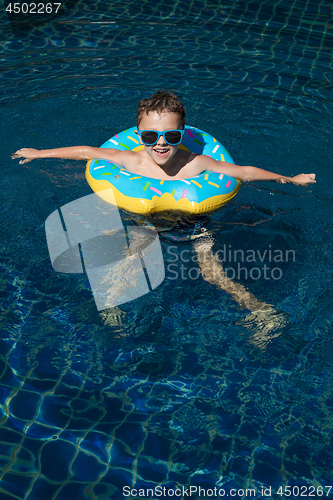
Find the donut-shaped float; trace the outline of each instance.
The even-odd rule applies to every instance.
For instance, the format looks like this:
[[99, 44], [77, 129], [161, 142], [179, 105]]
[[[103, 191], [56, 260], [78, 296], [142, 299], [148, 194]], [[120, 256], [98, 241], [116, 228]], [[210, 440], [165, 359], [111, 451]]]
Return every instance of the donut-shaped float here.
[[[198, 214], [211, 212], [219, 208], [232, 199], [238, 192], [240, 185], [239, 180], [220, 173], [206, 171], [197, 176], [191, 178], [174, 180], [162, 180], [145, 177], [129, 172], [122, 166], [112, 161], [100, 159], [92, 159], [87, 162], [86, 175], [87, 182], [95, 193], [106, 202], [113, 203], [115, 202], [106, 194], [111, 187], [118, 207], [134, 213], [144, 214], [171, 210], [184, 211]], [[183, 140], [179, 147], [197, 154], [207, 155], [217, 160], [235, 163], [223, 145], [209, 134], [195, 127], [186, 126]], [[138, 151], [144, 148], [140, 143], [138, 137], [135, 133], [136, 127], [132, 127], [116, 135], [104, 143], [101, 148]]]

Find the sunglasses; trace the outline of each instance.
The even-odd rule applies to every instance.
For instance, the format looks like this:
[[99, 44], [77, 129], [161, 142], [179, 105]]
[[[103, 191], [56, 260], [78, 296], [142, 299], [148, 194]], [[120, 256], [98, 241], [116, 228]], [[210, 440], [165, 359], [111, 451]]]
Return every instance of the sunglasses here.
[[141, 131], [137, 130], [137, 132], [141, 139], [144, 144], [150, 146], [156, 144], [162, 135], [166, 143], [170, 145], [177, 145], [181, 143], [185, 130], [169, 130], [164, 132], [152, 130], [145, 130]]

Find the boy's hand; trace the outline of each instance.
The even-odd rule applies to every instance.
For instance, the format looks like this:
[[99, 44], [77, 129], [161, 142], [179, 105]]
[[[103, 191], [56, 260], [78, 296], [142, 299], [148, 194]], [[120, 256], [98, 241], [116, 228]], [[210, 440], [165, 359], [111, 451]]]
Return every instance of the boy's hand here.
[[291, 182], [296, 185], [305, 185], [313, 183], [316, 183], [315, 177], [317, 176], [314, 173], [310, 174], [306, 174], [302, 173], [304, 174], [300, 174], [291, 178]]
[[39, 151], [35, 149], [29, 148], [23, 148], [19, 150], [12, 154], [11, 158], [13, 159], [20, 158], [26, 158], [18, 163], [23, 164], [24, 164], [29, 162], [39, 157], [38, 155]]

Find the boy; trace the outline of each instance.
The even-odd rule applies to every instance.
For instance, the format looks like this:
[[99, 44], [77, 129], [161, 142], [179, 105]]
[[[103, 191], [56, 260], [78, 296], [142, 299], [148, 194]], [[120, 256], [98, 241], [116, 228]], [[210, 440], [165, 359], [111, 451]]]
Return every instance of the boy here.
[[[139, 175], [164, 180], [186, 179], [197, 175], [206, 170], [211, 170], [237, 178], [242, 181], [274, 181], [282, 183], [292, 183], [296, 185], [306, 185], [315, 182], [315, 174], [302, 174], [292, 177], [284, 176], [251, 166], [240, 166], [215, 160], [203, 155], [198, 155], [178, 148], [184, 134], [185, 120], [185, 109], [181, 101], [172, 93], [163, 90], [156, 92], [152, 97], [140, 100], [137, 112], [137, 134], [145, 148], [139, 152], [121, 151], [114, 149], [79, 146], [45, 150], [23, 148], [13, 153], [12, 158], [25, 158], [19, 164], [24, 164], [39, 158], [63, 158], [76, 160], [105, 159], [121, 164], [129, 171]], [[221, 264], [211, 251], [213, 244], [212, 236], [198, 239], [194, 244], [198, 259], [198, 263], [204, 278], [211, 283], [228, 292], [239, 304], [253, 313], [246, 320], [255, 321], [258, 330], [255, 336], [255, 342], [264, 345], [272, 336], [271, 332], [283, 324], [284, 320], [271, 306], [257, 299], [240, 284], [226, 278]]]
[[251, 166], [240, 166], [215, 160], [203, 155], [199, 155], [179, 149], [185, 126], [185, 109], [181, 101], [172, 93], [163, 90], [156, 92], [152, 97], [140, 100], [137, 112], [137, 133], [144, 147], [142, 151], [135, 152], [129, 151], [121, 151], [114, 149], [80, 146], [43, 150], [24, 148], [13, 153], [12, 158], [24, 158], [19, 164], [24, 164], [39, 158], [63, 158], [76, 160], [103, 159], [111, 160], [124, 166], [128, 171], [143, 176], [159, 179], [169, 180], [184, 179], [195, 176], [206, 170], [211, 170], [225, 174], [243, 181], [265, 181], [269, 180], [284, 183], [290, 182], [297, 185], [306, 185], [315, 182], [315, 174], [302, 174], [292, 177], [284, 176]]

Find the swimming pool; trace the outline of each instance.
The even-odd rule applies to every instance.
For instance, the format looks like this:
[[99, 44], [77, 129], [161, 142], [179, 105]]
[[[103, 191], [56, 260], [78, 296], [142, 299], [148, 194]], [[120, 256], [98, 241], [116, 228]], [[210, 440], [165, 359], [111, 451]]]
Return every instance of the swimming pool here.
[[[330, 170], [333, 105], [332, 70], [333, 24], [331, 2], [285, 1], [124, 2], [68, 2], [68, 12], [49, 23], [13, 30], [4, 11], [1, 15], [2, 49], [0, 85], [2, 170], [1, 239], [1, 378], [0, 499], [50, 500], [139, 498], [140, 490], [148, 497], [209, 498], [243, 497], [300, 498], [333, 497], [332, 406], [333, 345], [331, 338], [333, 318], [332, 268], [332, 175]], [[45, 220], [54, 210], [91, 192], [84, 178], [84, 163], [62, 160], [33, 162], [22, 167], [8, 155], [20, 147], [46, 148], [81, 144], [97, 145], [134, 123], [137, 101], [161, 87], [180, 92], [187, 108], [187, 122], [219, 137], [238, 164], [251, 164], [289, 175], [315, 171], [318, 184], [307, 188], [269, 183], [244, 184], [235, 199], [204, 222], [214, 233], [214, 252], [224, 252], [229, 269], [245, 268], [236, 279], [262, 300], [272, 304], [286, 320], [272, 327], [269, 322], [246, 322], [248, 312], [237, 305], [228, 294], [200, 277], [192, 244], [161, 241], [166, 271], [166, 280], [148, 295], [100, 314], [96, 308], [86, 275], [57, 273], [51, 268], [45, 238]], [[270, 275], [275, 266], [283, 272], [280, 279]], [[264, 278], [264, 264], [271, 270]]]

